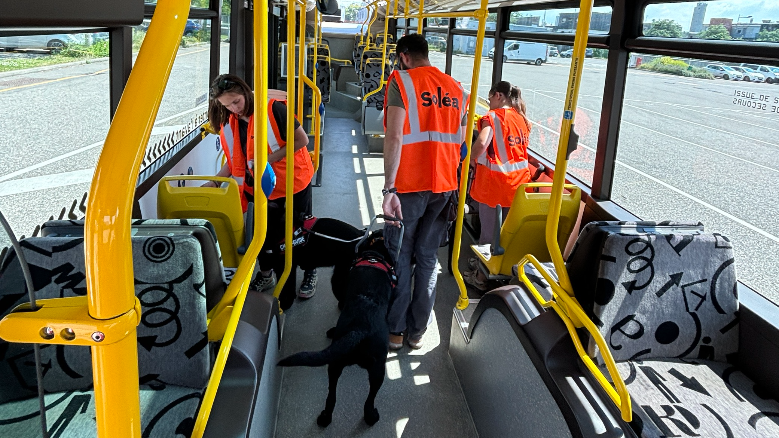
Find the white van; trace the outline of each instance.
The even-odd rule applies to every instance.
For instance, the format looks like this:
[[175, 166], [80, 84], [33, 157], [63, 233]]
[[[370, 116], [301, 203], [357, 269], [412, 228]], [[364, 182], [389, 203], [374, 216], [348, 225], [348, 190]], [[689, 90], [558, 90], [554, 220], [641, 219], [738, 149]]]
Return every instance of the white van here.
[[539, 65], [548, 61], [548, 45], [544, 43], [526, 42], [514, 42], [507, 45], [504, 50], [504, 54], [503, 58], [504, 62], [508, 60], [532, 63]]

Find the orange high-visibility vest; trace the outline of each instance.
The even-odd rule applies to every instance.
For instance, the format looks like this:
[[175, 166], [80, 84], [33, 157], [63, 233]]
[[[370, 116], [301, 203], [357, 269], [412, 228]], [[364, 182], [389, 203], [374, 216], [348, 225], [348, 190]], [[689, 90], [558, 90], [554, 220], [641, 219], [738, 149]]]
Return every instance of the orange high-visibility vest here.
[[[248, 202], [243, 192], [254, 195], [254, 187], [244, 185], [247, 163], [249, 172], [254, 178], [254, 116], [252, 115], [249, 120], [247, 134], [247, 153], [245, 158], [241, 147], [239, 132], [239, 118], [231, 113], [228, 125], [223, 125], [220, 131], [221, 144], [224, 149], [231, 175], [235, 179], [239, 186], [243, 211], [247, 210]], [[295, 152], [294, 173], [295, 180], [293, 194], [303, 190], [310, 182], [313, 175], [313, 166], [309, 153], [305, 147]], [[267, 128], [268, 132], [268, 154], [272, 153], [287, 145], [281, 138], [279, 128], [272, 112], [272, 106], [276, 99], [269, 99]], [[277, 179], [277, 183], [269, 198], [270, 200], [285, 197], [286, 157], [271, 164]], [[286, 106], [286, 101], [282, 101]]]
[[[457, 173], [464, 127], [460, 124], [467, 110], [468, 96], [458, 82], [435, 67], [416, 67], [409, 70], [397, 70], [392, 73], [389, 80], [396, 79], [406, 111], [406, 116], [404, 124], [401, 157], [395, 183], [395, 187], [399, 193], [430, 191], [437, 193], [447, 192], [458, 188]], [[385, 94], [385, 128], [387, 99]]]
[[478, 156], [475, 177], [470, 192], [473, 199], [492, 208], [499, 204], [503, 207], [510, 207], [517, 189], [522, 184], [531, 181], [531, 176], [528, 168], [527, 151], [531, 126], [528, 120], [514, 109], [499, 108], [488, 112], [480, 121], [481, 129], [488, 125], [493, 129], [493, 138], [484, 155]]

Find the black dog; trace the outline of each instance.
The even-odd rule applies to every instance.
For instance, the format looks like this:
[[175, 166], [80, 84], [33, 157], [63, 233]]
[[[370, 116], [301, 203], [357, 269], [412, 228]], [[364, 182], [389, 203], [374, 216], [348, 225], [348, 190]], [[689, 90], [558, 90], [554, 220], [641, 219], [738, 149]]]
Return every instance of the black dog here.
[[[291, 272], [279, 296], [281, 310], [286, 310], [292, 306], [296, 295], [296, 271], [298, 266], [305, 270], [323, 267], [334, 267], [331, 283], [336, 298], [341, 301], [339, 293], [345, 289], [346, 278], [355, 254], [355, 245], [364, 234], [364, 230], [360, 230], [349, 224], [332, 218], [311, 218], [295, 217], [293, 221], [293, 264]], [[260, 265], [263, 269], [273, 268], [278, 280], [284, 269], [285, 262], [284, 253], [284, 227], [285, 217], [283, 208], [268, 207], [268, 230], [265, 243], [258, 258]]]
[[325, 428], [330, 424], [336, 401], [337, 382], [344, 368], [355, 364], [367, 370], [369, 375], [370, 391], [364, 405], [364, 421], [371, 426], [379, 420], [379, 414], [374, 405], [375, 398], [384, 380], [386, 359], [388, 354], [388, 337], [389, 329], [386, 322], [387, 309], [395, 278], [390, 256], [385, 246], [382, 231], [378, 229], [361, 245], [358, 257], [349, 273], [344, 296], [344, 306], [336, 326], [327, 332], [327, 336], [333, 339], [332, 344], [324, 350], [317, 352], [301, 352], [283, 359], [277, 364], [281, 366], [317, 366], [328, 365], [329, 389], [325, 407], [317, 419], [317, 424]]

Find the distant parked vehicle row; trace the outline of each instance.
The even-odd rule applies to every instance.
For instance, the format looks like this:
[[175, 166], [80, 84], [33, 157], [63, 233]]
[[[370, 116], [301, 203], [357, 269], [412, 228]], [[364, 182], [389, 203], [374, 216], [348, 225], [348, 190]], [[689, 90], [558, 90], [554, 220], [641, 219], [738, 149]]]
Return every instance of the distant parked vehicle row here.
[[706, 66], [706, 70], [710, 73], [716, 78], [721, 78], [727, 80], [743, 80], [744, 74], [728, 66], [717, 64], [710, 64]]
[[[503, 61], [506, 62], [510, 60], [515, 61], [526, 62], [530, 64], [541, 65], [548, 61], [549, 51], [549, 47], [546, 43], [523, 42], [510, 42], [505, 46], [503, 56]], [[488, 58], [493, 59], [495, 48], [492, 48], [488, 53]]]
[[779, 67], [776, 67], [761, 65], [745, 63], [741, 63], [740, 66], [746, 68], [750, 69], [764, 76], [765, 82], [770, 84], [775, 83], [779, 83]]
[[72, 44], [89, 45], [108, 38], [108, 33], [102, 32], [93, 34], [60, 34], [38, 35], [31, 35], [0, 37], [0, 47], [6, 51], [11, 51], [19, 49], [26, 50], [47, 50], [53, 52], [58, 51]]
[[[560, 56], [564, 58], [571, 58], [573, 54], [573, 49], [569, 49], [560, 53]], [[588, 58], [592, 58], [594, 55], [594, 50], [591, 48], [586, 48], [585, 51], [585, 57]]]
[[706, 70], [716, 78], [721, 78], [727, 80], [733, 80], [762, 83], [763, 82], [771, 84], [779, 83], [779, 68], [775, 67], [753, 64], [743, 63], [739, 66], [730, 66], [719, 64], [710, 64], [706, 66]]

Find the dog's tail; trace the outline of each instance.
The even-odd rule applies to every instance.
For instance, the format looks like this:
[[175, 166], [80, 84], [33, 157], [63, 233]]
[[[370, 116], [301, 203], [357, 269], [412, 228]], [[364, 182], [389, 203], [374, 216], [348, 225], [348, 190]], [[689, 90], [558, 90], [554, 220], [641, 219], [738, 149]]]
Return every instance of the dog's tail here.
[[368, 334], [364, 332], [349, 332], [344, 336], [333, 341], [331, 345], [322, 351], [314, 352], [303, 352], [297, 353], [282, 359], [278, 363], [279, 366], [305, 366], [314, 367], [326, 365], [330, 363], [336, 358], [344, 356], [353, 350]]

